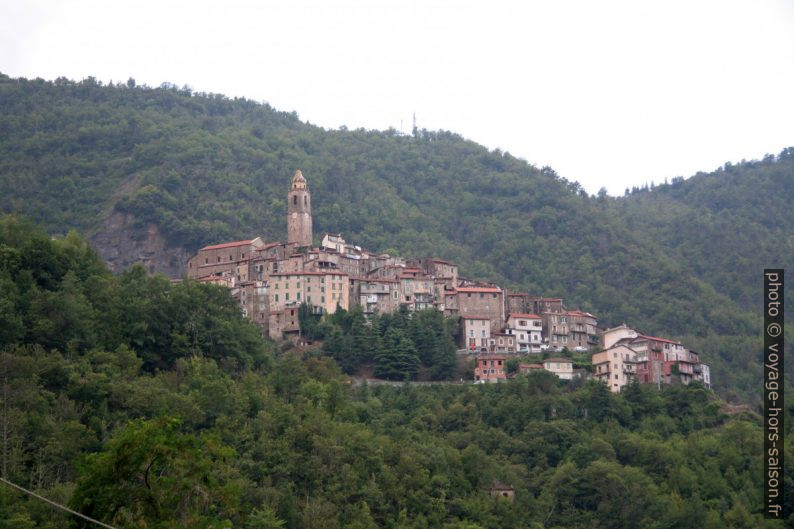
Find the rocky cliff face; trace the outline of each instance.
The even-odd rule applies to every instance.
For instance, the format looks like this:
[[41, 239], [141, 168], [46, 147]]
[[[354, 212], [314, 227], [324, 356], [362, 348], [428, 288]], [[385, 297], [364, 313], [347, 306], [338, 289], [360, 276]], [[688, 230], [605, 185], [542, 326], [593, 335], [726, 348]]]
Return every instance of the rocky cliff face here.
[[92, 245], [113, 271], [120, 272], [137, 262], [143, 264], [150, 273], [161, 273], [172, 278], [180, 278], [185, 272], [186, 264], [191, 254], [187, 249], [169, 244], [159, 231], [156, 225], [143, 222], [129, 214], [113, 212], [90, 239]]

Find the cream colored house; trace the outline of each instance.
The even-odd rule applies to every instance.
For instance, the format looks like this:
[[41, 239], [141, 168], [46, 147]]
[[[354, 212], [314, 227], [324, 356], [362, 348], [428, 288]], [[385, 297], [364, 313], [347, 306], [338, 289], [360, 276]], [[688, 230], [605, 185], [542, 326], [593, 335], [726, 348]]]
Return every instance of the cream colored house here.
[[570, 380], [573, 378], [573, 364], [571, 360], [566, 358], [550, 358], [543, 361], [543, 368], [548, 371], [553, 373], [561, 379]]
[[613, 393], [617, 393], [635, 378], [636, 374], [637, 353], [631, 348], [625, 345], [615, 345], [607, 349], [592, 355], [592, 362], [595, 378], [605, 383]]

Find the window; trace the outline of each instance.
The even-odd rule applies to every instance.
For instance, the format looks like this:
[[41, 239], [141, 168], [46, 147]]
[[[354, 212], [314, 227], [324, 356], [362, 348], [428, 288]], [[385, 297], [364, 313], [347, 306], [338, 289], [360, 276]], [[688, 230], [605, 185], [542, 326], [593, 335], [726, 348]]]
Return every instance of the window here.
[[229, 255], [229, 261], [232, 261], [233, 260], [233, 256], [231, 255]]
[[323, 293], [325, 292], [325, 288], [323, 285], [321, 288], [321, 292]]
[[471, 293], [467, 293], [467, 297], [470, 298], [471, 297]]
[[485, 338], [486, 336], [486, 330], [483, 329], [482, 332], [482, 337]]
[[567, 319], [565, 316], [562, 316], [560, 320], [561, 323], [566, 323]]
[[241, 256], [242, 259], [245, 259], [245, 253], [242, 253]]
[[321, 303], [323, 303], [324, 305], [325, 301], [325, 296], [321, 296]]
[[519, 320], [518, 322], [519, 326], [526, 326], [527, 324], [526, 320]]
[[297, 205], [297, 195], [293, 195], [293, 205]]
[[297, 299], [299, 302], [301, 298], [301, 294], [299, 291], [297, 294]]
[[482, 293], [480, 293], [480, 297], [481, 299], [484, 298], [484, 294]]
[[221, 257], [219, 256], [217, 256], [217, 262], [220, 262], [221, 261]]
[[289, 292], [285, 293], [285, 301], [289, 301], [290, 297]]
[[307, 292], [311, 292], [311, 286], [307, 286]]
[[205, 258], [205, 264], [208, 264], [208, 258]]
[[304, 195], [304, 205], [307, 205], [307, 197], [308, 196]]
[[275, 302], [278, 302], [279, 300], [279, 295], [277, 294], [275, 294]]
[[470, 329], [469, 334], [470, 337], [474, 337], [474, 330], [472, 329]]
[[614, 378], [617, 379], [618, 379], [618, 375], [619, 374], [615, 373]]

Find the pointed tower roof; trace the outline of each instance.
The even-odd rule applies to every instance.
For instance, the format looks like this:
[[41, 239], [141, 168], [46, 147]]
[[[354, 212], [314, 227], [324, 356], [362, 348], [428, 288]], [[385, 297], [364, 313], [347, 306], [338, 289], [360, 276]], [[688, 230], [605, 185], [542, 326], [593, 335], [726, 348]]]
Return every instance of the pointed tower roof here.
[[291, 184], [292, 189], [306, 189], [307, 185], [306, 180], [299, 168], [295, 173], [292, 180], [292, 186]]

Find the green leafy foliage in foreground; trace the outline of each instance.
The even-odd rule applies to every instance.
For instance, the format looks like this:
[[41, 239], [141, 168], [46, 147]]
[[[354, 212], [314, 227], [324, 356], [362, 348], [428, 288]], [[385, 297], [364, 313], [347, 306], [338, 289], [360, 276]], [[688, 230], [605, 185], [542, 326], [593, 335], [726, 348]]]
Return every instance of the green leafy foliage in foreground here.
[[761, 161], [742, 163], [616, 198], [587, 195], [578, 184], [563, 179], [550, 168], [539, 169], [500, 150], [491, 151], [452, 133], [420, 130], [410, 137], [393, 131], [326, 130], [300, 121], [294, 113], [279, 112], [267, 105], [165, 85], [155, 90], [130, 83], [106, 86], [91, 77], [79, 82], [0, 78], [0, 211], [26, 214], [52, 234], [65, 235], [69, 228], [89, 233], [101, 229], [114, 211], [131, 215], [142, 228], [153, 222], [176, 249], [194, 250], [200, 245], [261, 235], [270, 240], [284, 239], [285, 189], [296, 167], [303, 169], [312, 192], [315, 233], [336, 232], [374, 251], [394, 251], [406, 256], [436, 256], [460, 263], [463, 276], [494, 280], [505, 286], [537, 294], [564, 297], [570, 306], [596, 313], [603, 327], [627, 323], [647, 333], [685, 340], [711, 367], [717, 391], [727, 399], [757, 403], [761, 381], [760, 344], [761, 270], [766, 267], [794, 268], [794, 232], [789, 205], [794, 202], [794, 152], [791, 148]]
[[[775, 527], [762, 521], [761, 429], [759, 416], [750, 411], [727, 414], [719, 400], [701, 386], [631, 387], [617, 397], [599, 383], [566, 383], [545, 372], [490, 386], [459, 385], [350, 387], [331, 356], [315, 356], [302, 361], [288, 352], [276, 357], [221, 289], [189, 283], [176, 284], [135, 271], [111, 277], [78, 235], [52, 241], [25, 224], [7, 218], [0, 225], [0, 270], [3, 341], [0, 345], [0, 374], [4, 382], [2, 416], [8, 440], [8, 479], [120, 528], [435, 528], [724, 528]], [[7, 487], [0, 487], [0, 527], [33, 528], [89, 527], [85, 523]], [[495, 479], [515, 488], [515, 501], [491, 497], [488, 489]], [[386, 335], [398, 345], [410, 335], [392, 323]], [[794, 476], [791, 431], [786, 446], [788, 477]], [[794, 501], [794, 486], [786, 480], [788, 502]]]

